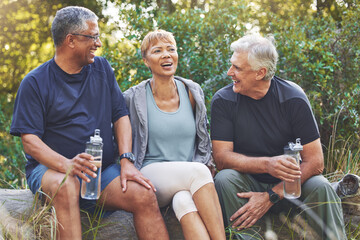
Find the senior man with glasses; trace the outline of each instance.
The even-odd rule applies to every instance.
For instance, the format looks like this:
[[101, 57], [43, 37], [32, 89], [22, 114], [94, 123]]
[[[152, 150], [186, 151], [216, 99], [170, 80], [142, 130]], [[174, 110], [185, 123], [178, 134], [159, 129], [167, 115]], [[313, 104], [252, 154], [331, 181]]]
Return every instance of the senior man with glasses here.
[[82, 34], [76, 33], [72, 33], [72, 35], [74, 35], [86, 37], [90, 39], [94, 39], [93, 40], [95, 44], [100, 38], [100, 36], [98, 35], [95, 36]]
[[[101, 45], [97, 17], [92, 11], [81, 7], [67, 7], [58, 11], [52, 24], [52, 31], [55, 48], [55, 57], [29, 73], [22, 81], [17, 94], [10, 133], [21, 138], [27, 158], [26, 175], [29, 187], [34, 193], [40, 190], [52, 199], [58, 222], [57, 239], [81, 239], [80, 207], [93, 210], [96, 200], [88, 201], [80, 197], [80, 181], [89, 181], [88, 176], [95, 177], [96, 166], [89, 162], [94, 159], [91, 155], [84, 153], [86, 143], [94, 133], [95, 129], [99, 129], [104, 144], [102, 164], [101, 197], [96, 203], [108, 210], [123, 209], [133, 213], [134, 221], [138, 239], [169, 239], [168, 234], [158, 207], [153, 184], [136, 169], [133, 164], [131, 128], [126, 105], [121, 91], [116, 81], [112, 68], [104, 58], [95, 57], [95, 52]], [[120, 154], [120, 165], [115, 162]]]

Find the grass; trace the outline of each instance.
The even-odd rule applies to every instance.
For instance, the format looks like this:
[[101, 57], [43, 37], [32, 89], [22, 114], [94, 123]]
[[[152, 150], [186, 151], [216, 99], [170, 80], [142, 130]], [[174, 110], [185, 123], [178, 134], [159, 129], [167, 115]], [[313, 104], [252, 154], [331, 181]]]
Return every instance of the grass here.
[[304, 240], [311, 239], [313, 240], [320, 239], [316, 233], [307, 223], [300, 215], [290, 216], [288, 212], [288, 214], [281, 213], [278, 215], [272, 214], [270, 215], [268, 214], [254, 226], [253, 232], [249, 232], [246, 230], [240, 230], [232, 229], [230, 226], [226, 228], [227, 238], [229, 240], [233, 240], [237, 239], [235, 235], [238, 234], [245, 234], [254, 237], [251, 239], [262, 240], [298, 240], [302, 239]]
[[82, 210], [81, 211], [86, 217], [86, 218], [88, 225], [84, 224], [84, 223], [82, 220], [83, 229], [87, 229], [82, 233], [83, 239], [88, 239], [92, 237], [95, 240], [97, 236], [98, 232], [99, 229], [106, 226], [107, 225], [111, 223], [101, 224], [101, 221], [103, 213], [104, 205], [96, 205], [95, 210], [93, 214], [90, 214], [89, 212]]
[[360, 239], [360, 224], [352, 224], [352, 220], [350, 220], [346, 227], [346, 231], [348, 239], [349, 240], [356, 240]]
[[345, 174], [350, 173], [360, 175], [360, 145], [359, 136], [355, 134], [345, 139], [341, 138], [337, 140], [337, 131], [338, 121], [340, 114], [340, 112], [336, 118], [333, 125], [332, 135], [331, 135], [328, 146], [325, 152], [325, 165], [326, 177], [332, 182], [340, 180]]
[[[60, 223], [57, 221], [55, 208], [52, 205], [53, 200], [59, 190], [64, 183], [71, 170], [69, 169], [57, 190], [52, 198], [47, 195], [43, 192], [37, 192], [34, 197], [34, 200], [31, 209], [31, 214], [28, 216], [23, 216], [19, 219], [13, 218], [0, 204], [0, 240], [4, 239], [9, 240], [26, 240], [30, 239], [45, 240], [55, 240], [57, 237], [57, 228], [62, 227]], [[90, 235], [95, 240], [99, 229], [108, 224], [101, 224], [101, 217], [103, 213], [103, 206], [96, 206], [94, 214], [89, 214], [88, 212], [81, 210], [81, 211], [86, 217], [86, 219], [89, 224], [88, 226], [84, 226], [83, 238], [88, 240]]]
[[40, 193], [38, 192], [35, 194], [33, 208], [34, 210], [30, 217], [28, 218], [27, 223], [33, 226], [33, 231], [37, 239], [41, 240], [52, 239], [56, 239], [57, 229], [59, 223], [57, 221], [55, 208], [51, 205], [52, 199], [43, 192], [42, 195], [50, 199], [49, 203], [41, 204]]
[[30, 215], [23, 215], [18, 219], [13, 217], [7, 212], [5, 208], [2, 208], [1, 211], [2, 218], [0, 220], [0, 225], [2, 232], [0, 239], [4, 238], [5, 239], [13, 240], [24, 239], [24, 240], [31, 239], [43, 240], [56, 239], [56, 229], [58, 222], [57, 222], [55, 209], [49, 204], [42, 204], [38, 193], [36, 193], [34, 199], [32, 206]]

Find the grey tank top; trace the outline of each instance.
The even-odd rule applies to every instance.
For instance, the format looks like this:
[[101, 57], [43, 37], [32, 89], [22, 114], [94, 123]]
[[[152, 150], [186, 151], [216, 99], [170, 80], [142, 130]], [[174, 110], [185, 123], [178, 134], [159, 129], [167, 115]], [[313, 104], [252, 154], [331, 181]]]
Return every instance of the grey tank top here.
[[158, 108], [154, 99], [149, 82], [146, 87], [147, 108], [148, 120], [148, 143], [145, 158], [142, 167], [154, 162], [173, 161], [192, 161], [194, 153], [195, 140], [196, 132], [195, 119], [189, 97], [184, 85], [176, 79], [175, 82], [177, 86], [180, 101], [179, 108], [174, 112], [165, 112]]

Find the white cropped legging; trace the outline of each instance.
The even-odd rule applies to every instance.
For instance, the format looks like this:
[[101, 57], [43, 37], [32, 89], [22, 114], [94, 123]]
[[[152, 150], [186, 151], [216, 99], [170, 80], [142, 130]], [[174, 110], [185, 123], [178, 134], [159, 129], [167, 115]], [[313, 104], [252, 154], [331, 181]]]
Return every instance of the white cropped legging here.
[[198, 211], [193, 200], [192, 195], [203, 186], [208, 183], [213, 183], [213, 178], [207, 166], [201, 163], [195, 162], [155, 162], [157, 163], [152, 163], [144, 167], [139, 171], [152, 182], [156, 189], [156, 194], [159, 206], [159, 207], [163, 207], [169, 204], [172, 199], [172, 206], [178, 220], [188, 213]]

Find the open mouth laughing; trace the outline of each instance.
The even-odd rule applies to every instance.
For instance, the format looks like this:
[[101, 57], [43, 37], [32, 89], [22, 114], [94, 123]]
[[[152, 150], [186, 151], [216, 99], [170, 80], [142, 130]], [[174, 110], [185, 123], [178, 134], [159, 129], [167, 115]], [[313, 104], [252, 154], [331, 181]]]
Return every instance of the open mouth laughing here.
[[171, 62], [164, 62], [166, 63], [162, 63], [161, 66], [164, 67], [170, 67], [174, 64]]

